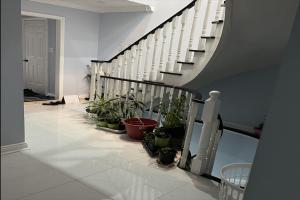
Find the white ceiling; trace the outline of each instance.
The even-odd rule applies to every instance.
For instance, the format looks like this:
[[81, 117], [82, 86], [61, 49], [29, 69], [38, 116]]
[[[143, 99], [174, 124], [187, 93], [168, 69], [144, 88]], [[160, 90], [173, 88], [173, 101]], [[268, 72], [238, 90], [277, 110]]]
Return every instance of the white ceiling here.
[[101, 13], [116, 12], [152, 12], [154, 7], [150, 5], [149, 0], [30, 0], [36, 2], [49, 4], [66, 7], [84, 10]]

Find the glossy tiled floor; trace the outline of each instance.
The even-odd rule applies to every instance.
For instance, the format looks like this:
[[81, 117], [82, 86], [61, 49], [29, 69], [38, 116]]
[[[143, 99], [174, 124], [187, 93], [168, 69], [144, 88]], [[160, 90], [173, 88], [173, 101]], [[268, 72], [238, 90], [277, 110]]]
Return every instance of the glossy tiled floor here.
[[128, 200], [183, 200], [210, 200], [217, 199], [218, 193], [217, 183], [192, 175], [175, 167], [168, 169], [158, 167], [155, 160], [149, 157], [139, 142], [131, 141], [124, 135], [118, 135], [105, 132], [95, 129], [95, 125], [87, 120], [82, 106], [56, 106], [50, 107], [42, 106], [36, 103], [25, 104], [25, 118], [26, 140], [31, 148], [21, 152], [1, 156], [1, 200], [98, 200], [105, 199]]

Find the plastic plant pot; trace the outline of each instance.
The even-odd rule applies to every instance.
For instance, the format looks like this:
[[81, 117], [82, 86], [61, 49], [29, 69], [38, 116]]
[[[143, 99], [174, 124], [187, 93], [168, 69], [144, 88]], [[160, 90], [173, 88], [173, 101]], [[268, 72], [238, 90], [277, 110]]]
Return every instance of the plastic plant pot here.
[[98, 121], [97, 124], [98, 127], [108, 127], [108, 123], [105, 121]]
[[116, 130], [119, 130], [119, 124], [118, 123], [116, 124], [112, 124], [108, 123], [107, 126], [108, 128]]
[[161, 137], [155, 136], [155, 146], [160, 147], [164, 147], [168, 146], [170, 139], [170, 137]]
[[173, 163], [176, 155], [176, 150], [173, 149], [168, 147], [167, 147], [160, 149], [159, 154], [159, 159], [160, 163], [164, 165], [168, 165]]
[[124, 122], [126, 130], [127, 133], [130, 138], [139, 140], [143, 139], [145, 130], [150, 131], [151, 131], [157, 126], [158, 122], [154, 120], [145, 118], [132, 118], [124, 120]]

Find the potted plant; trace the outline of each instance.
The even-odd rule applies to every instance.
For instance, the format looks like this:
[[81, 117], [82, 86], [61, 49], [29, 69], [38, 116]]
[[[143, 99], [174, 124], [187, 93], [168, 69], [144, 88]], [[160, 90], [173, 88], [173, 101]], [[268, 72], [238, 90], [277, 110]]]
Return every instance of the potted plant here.
[[150, 156], [156, 156], [158, 152], [158, 148], [155, 144], [155, 135], [152, 133], [146, 133], [143, 139], [143, 143]]
[[160, 147], [164, 147], [168, 146], [170, 139], [170, 135], [166, 132], [164, 128], [158, 128], [154, 131], [155, 139], [155, 146]]
[[119, 130], [119, 125], [121, 121], [121, 117], [120, 117], [119, 113], [116, 112], [112, 110], [108, 115], [107, 120], [107, 127], [111, 129], [118, 130]]
[[171, 102], [170, 109], [167, 110], [167, 106], [163, 105], [162, 108], [162, 112], [163, 120], [162, 124], [165, 132], [167, 133], [171, 136], [171, 140], [170, 142], [172, 147], [179, 149], [181, 148], [183, 140], [185, 133], [184, 116], [185, 100], [186, 100], [185, 96], [181, 96], [180, 98], [175, 99]]
[[177, 152], [176, 151], [176, 150], [169, 147], [164, 147], [159, 150], [159, 162], [164, 165], [169, 165], [173, 163]]

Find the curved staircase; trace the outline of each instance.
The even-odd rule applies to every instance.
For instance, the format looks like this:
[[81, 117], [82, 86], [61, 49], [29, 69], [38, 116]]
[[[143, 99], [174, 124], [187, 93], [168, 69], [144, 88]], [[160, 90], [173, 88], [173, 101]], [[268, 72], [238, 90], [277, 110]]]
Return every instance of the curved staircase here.
[[92, 72], [90, 96], [92, 97], [97, 93], [96, 86], [101, 75], [116, 77], [141, 81], [148, 81], [161, 83], [178, 86], [183, 86], [194, 79], [205, 67], [213, 55], [219, 43], [222, 33], [224, 23], [225, 11], [225, 0], [194, 0], [184, 8], [131, 45], [127, 48], [109, 60], [105, 61], [101, 60], [92, 60]]

